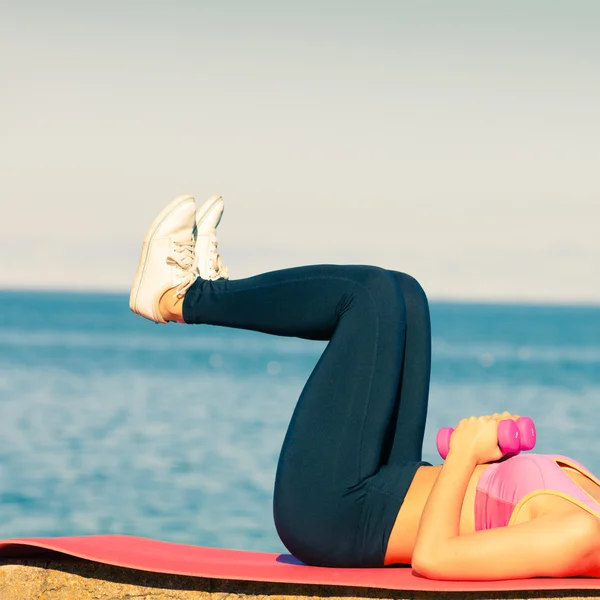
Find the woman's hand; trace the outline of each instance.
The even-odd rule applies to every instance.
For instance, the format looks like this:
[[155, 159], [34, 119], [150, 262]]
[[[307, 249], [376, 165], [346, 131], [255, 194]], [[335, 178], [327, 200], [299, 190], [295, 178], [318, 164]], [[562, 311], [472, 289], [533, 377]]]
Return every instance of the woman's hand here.
[[487, 416], [488, 418], [492, 418], [500, 420], [511, 419], [516, 421], [521, 417], [518, 415], [514, 415], [506, 411], [502, 413], [495, 413], [492, 415]]
[[501, 420], [513, 418], [517, 420], [517, 416], [506, 413], [496, 413], [489, 416], [473, 417], [462, 419], [453, 432], [450, 439], [450, 453], [464, 456], [474, 460], [476, 464], [483, 464], [499, 460], [503, 455], [498, 445], [498, 425]]

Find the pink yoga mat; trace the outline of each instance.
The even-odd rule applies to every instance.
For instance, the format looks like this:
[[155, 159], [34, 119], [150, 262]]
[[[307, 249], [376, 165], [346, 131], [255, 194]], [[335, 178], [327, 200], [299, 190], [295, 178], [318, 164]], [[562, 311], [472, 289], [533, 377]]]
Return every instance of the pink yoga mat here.
[[410, 568], [400, 567], [353, 569], [314, 567], [304, 565], [289, 555], [239, 551], [178, 544], [131, 536], [117, 535], [93, 535], [91, 536], [7, 539], [0, 541], [0, 560], [5, 561], [7, 557], [39, 557], [53, 552], [110, 565], [160, 573], [223, 579], [308, 584], [352, 586], [401, 590], [430, 591], [492, 591], [527, 590], [600, 589], [600, 579], [586, 578], [543, 578], [481, 582], [450, 582], [429, 580], [418, 576]]

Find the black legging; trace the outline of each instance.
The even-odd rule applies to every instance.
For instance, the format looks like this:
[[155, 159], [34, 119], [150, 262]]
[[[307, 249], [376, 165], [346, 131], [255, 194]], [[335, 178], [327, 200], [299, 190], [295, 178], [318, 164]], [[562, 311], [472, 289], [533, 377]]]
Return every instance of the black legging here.
[[330, 341], [307, 382], [294, 411], [280, 454], [274, 493], [274, 518], [282, 542], [296, 558], [313, 565], [353, 567], [383, 566], [387, 542], [400, 507], [418, 466], [429, 464], [420, 461], [427, 409], [430, 371], [430, 325], [427, 298], [417, 281], [405, 274], [374, 267], [321, 265], [282, 270], [239, 280], [198, 281], [188, 290], [183, 303], [183, 319], [188, 323], [217, 325], [301, 338]]

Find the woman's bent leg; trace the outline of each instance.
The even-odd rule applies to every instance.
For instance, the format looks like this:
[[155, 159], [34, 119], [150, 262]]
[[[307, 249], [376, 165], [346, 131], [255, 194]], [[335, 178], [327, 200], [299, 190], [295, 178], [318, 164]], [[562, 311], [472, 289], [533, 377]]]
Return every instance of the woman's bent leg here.
[[313, 564], [348, 566], [382, 566], [385, 549], [383, 529], [390, 515], [381, 515], [379, 503], [388, 502], [391, 495], [396, 513], [419, 465], [418, 461], [397, 466], [395, 481], [386, 481], [383, 489], [372, 489], [369, 483], [379, 472], [401, 381], [406, 329], [405, 304], [400, 288], [390, 272], [373, 267], [323, 265], [284, 270], [236, 281], [197, 282], [187, 293], [183, 307], [184, 321], [250, 329], [274, 334], [330, 341], [301, 394], [284, 441], [277, 472], [274, 503], [275, 522], [283, 542], [300, 559]]
[[406, 332], [404, 359], [396, 406], [397, 416], [391, 423], [392, 430], [389, 437], [390, 450], [385, 462], [391, 464], [401, 463], [405, 461], [420, 461], [422, 456], [422, 447], [427, 415], [431, 366], [431, 330], [429, 309], [427, 297], [419, 283], [412, 277], [404, 273], [391, 271], [400, 289], [405, 301], [407, 327]]

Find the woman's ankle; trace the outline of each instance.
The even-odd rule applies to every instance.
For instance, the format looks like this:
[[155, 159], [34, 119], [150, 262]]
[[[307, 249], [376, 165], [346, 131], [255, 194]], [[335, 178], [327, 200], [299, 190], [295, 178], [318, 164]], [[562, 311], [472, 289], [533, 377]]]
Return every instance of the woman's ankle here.
[[159, 308], [161, 315], [165, 321], [175, 321], [180, 323], [184, 323], [182, 312], [182, 309], [184, 296], [180, 297], [177, 293], [177, 288], [171, 288], [163, 294], [159, 302]]

